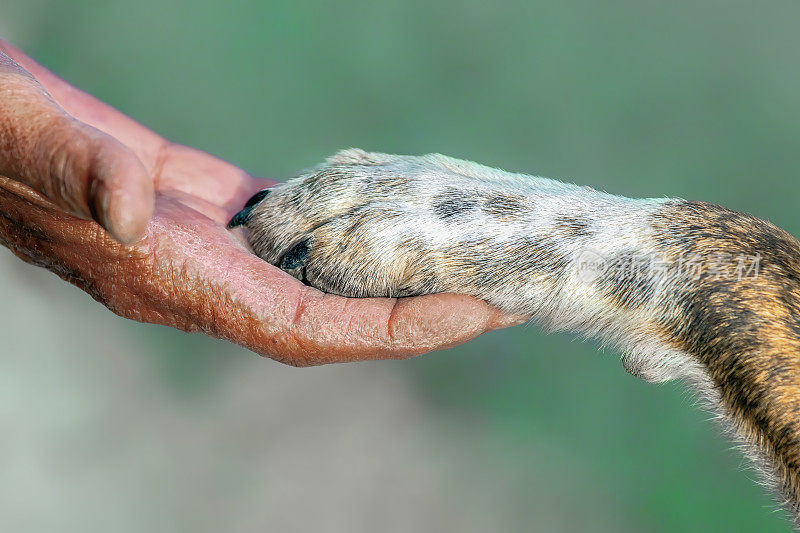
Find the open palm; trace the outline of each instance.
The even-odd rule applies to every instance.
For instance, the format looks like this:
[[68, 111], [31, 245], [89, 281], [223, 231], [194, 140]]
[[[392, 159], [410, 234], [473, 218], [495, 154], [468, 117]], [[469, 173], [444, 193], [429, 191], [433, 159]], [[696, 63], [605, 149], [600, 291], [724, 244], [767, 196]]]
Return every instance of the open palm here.
[[[254, 192], [276, 182], [252, 177], [244, 171], [200, 151], [169, 142], [105, 104], [67, 84], [11, 46], [0, 41], [0, 49], [36, 78], [12, 86], [25, 98], [25, 125], [40, 104], [46, 113], [62, 113], [63, 139], [51, 143], [59, 153], [45, 173], [37, 172], [39, 162], [33, 159], [0, 167], [0, 221], [0, 240], [19, 257], [45, 267], [84, 290], [119, 315], [144, 322], [156, 323], [224, 338], [288, 364], [303, 365], [364, 359], [404, 357], [464, 342], [490, 329], [518, 323], [522, 317], [506, 317], [480, 301], [460, 295], [445, 294], [402, 299], [349, 299], [323, 293], [305, 285], [253, 255], [241, 240], [224, 225]], [[85, 160], [108, 171], [102, 185], [92, 184], [92, 173], [78, 181], [78, 194], [70, 191], [71, 184], [49, 185], [47, 174]], [[17, 152], [34, 154], [44, 142], [18, 132], [6, 123], [6, 142], [31, 143], [34, 148]], [[106, 187], [115, 193], [102, 209], [92, 204], [96, 187]], [[12, 123], [17, 109], [9, 111], [0, 107], [0, 130], [4, 112]], [[30, 96], [26, 91], [42, 91], [43, 95]], [[134, 242], [126, 246], [117, 240]]]

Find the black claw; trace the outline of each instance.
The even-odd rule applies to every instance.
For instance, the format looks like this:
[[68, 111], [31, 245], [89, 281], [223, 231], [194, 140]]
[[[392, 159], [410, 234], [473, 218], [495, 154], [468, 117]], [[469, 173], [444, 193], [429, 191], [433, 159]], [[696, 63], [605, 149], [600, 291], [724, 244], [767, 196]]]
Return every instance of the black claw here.
[[291, 247], [286, 253], [281, 261], [280, 266], [281, 270], [292, 270], [302, 265], [309, 251], [308, 239], [301, 241]]
[[237, 227], [247, 223], [250, 217], [253, 206], [251, 206], [243, 209], [234, 215], [227, 225], [228, 229], [229, 228]]
[[265, 189], [258, 192], [247, 201], [243, 209], [234, 215], [227, 225], [228, 229], [246, 224], [249, 221], [250, 215], [254, 207], [270, 193], [271, 189]]
[[271, 189], [265, 189], [260, 191], [255, 194], [248, 200], [244, 206], [244, 208], [252, 207], [265, 198], [271, 191]]

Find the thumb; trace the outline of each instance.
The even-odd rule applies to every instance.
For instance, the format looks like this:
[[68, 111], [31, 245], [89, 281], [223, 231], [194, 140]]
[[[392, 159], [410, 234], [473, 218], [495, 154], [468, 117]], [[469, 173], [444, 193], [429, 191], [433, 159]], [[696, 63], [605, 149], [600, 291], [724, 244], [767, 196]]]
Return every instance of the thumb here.
[[0, 61], [0, 93], [4, 94], [0, 102], [0, 173], [30, 186], [67, 211], [79, 217], [93, 218], [107, 230], [113, 238], [125, 244], [133, 243], [142, 236], [153, 213], [154, 201], [153, 182], [139, 159], [116, 139], [71, 117], [55, 103], [35, 79], [14, 63], [14, 70], [4, 69]]

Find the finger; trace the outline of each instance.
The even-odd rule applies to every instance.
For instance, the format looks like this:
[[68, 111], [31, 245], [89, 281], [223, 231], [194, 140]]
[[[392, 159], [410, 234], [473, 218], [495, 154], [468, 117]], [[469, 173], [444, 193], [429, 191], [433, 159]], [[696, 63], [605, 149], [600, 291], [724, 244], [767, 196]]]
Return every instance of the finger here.
[[162, 151], [159, 157], [159, 163], [154, 171], [157, 191], [177, 191], [216, 204], [232, 214], [239, 210], [249, 196], [258, 189], [274, 185], [274, 181], [254, 178], [244, 171], [231, 164], [204, 152], [185, 146], [170, 143]]
[[180, 189], [167, 189], [160, 192], [163, 197], [172, 199], [206, 216], [223, 227], [231, 220], [232, 216], [242, 209], [243, 205], [257, 192], [273, 186], [278, 182], [272, 180], [253, 178], [244, 185], [232, 191], [226, 191], [226, 196], [232, 199], [220, 205], [221, 201], [218, 197], [212, 201], [204, 199], [203, 196], [187, 193]]
[[0, 173], [27, 185], [42, 194], [62, 208], [77, 216], [94, 218], [116, 239], [124, 243], [130, 243], [141, 237], [152, 214], [154, 198], [152, 181], [136, 156], [115, 139], [70, 117], [49, 96], [35, 80], [11, 68], [0, 68], [0, 88], [4, 96], [0, 103]]
[[268, 355], [289, 364], [301, 366], [360, 360], [405, 358], [435, 350], [448, 348], [468, 341], [488, 331], [524, 322], [527, 318], [504, 315], [484, 302], [468, 296], [453, 294], [440, 294], [398, 299], [348, 299], [319, 293], [302, 286], [296, 315], [293, 320], [292, 335], [285, 338], [283, 345], [276, 345]]
[[85, 290], [118, 314], [140, 321], [156, 323], [224, 338], [282, 362], [297, 366], [370, 359], [401, 358], [462, 343], [488, 330], [520, 323], [526, 317], [509, 317], [472, 298], [456, 295], [436, 295], [398, 300], [382, 298], [348, 299], [322, 293], [298, 283], [294, 278], [254, 256], [217, 223], [173, 199], [159, 197], [158, 208], [149, 229], [151, 237], [136, 246], [122, 248], [98, 237], [87, 222], [68, 218], [28, 188], [14, 181], [0, 176], [0, 239]]
[[165, 143], [164, 139], [154, 132], [89, 94], [71, 85], [26, 55], [20, 50], [9, 43], [0, 39], [0, 55], [6, 54], [34, 77], [69, 115], [110, 135], [133, 150], [150, 173], [155, 167], [159, 152]]
[[251, 177], [244, 171], [224, 161], [196, 149], [174, 144], [105, 103], [71, 85], [36, 62], [10, 43], [0, 40], [0, 56], [4, 52], [32, 74], [67, 113], [84, 123], [92, 126], [112, 136], [131, 149], [155, 180], [154, 186], [158, 190], [178, 190], [233, 209], [239, 200], [236, 194], [242, 188], [250, 187]]
[[[403, 358], [465, 342], [489, 330], [522, 322], [525, 318], [504, 315], [484, 302], [466, 296], [447, 294], [401, 299], [378, 298], [350, 299], [324, 293], [303, 285], [290, 276], [253, 255], [227, 232], [221, 230], [209, 219], [183, 211], [178, 204], [162, 198], [150, 229], [159, 264], [181, 264], [180, 275], [170, 274], [170, 286], [181, 288], [170, 296], [181, 303], [171, 302], [172, 308], [181, 307], [191, 309], [195, 325], [177, 322], [168, 324], [186, 329], [199, 329], [245, 346], [254, 351], [286, 363], [299, 366], [370, 359]], [[167, 313], [159, 309], [152, 317], [162, 321]], [[158, 284], [159, 280], [148, 277], [148, 282]]]

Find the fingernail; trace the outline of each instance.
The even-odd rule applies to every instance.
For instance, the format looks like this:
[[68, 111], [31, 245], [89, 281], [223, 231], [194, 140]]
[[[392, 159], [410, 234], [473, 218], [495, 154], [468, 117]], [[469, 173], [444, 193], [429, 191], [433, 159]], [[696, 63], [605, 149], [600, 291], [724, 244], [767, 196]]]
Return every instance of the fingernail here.
[[96, 190], [92, 204], [92, 216], [114, 239], [123, 244], [131, 244], [139, 240], [144, 232], [144, 228], [136, 227], [141, 225], [135, 218], [135, 214], [123, 199], [117, 198], [112, 199], [112, 194], [105, 186], [99, 185]]
[[99, 181], [93, 181], [90, 193], [91, 200], [89, 203], [91, 217], [105, 228], [108, 229], [107, 216], [110, 194], [107, 188]]
[[492, 329], [496, 329], [510, 327], [530, 322], [532, 317], [528, 315], [513, 315], [501, 313], [492, 320], [489, 327]]

